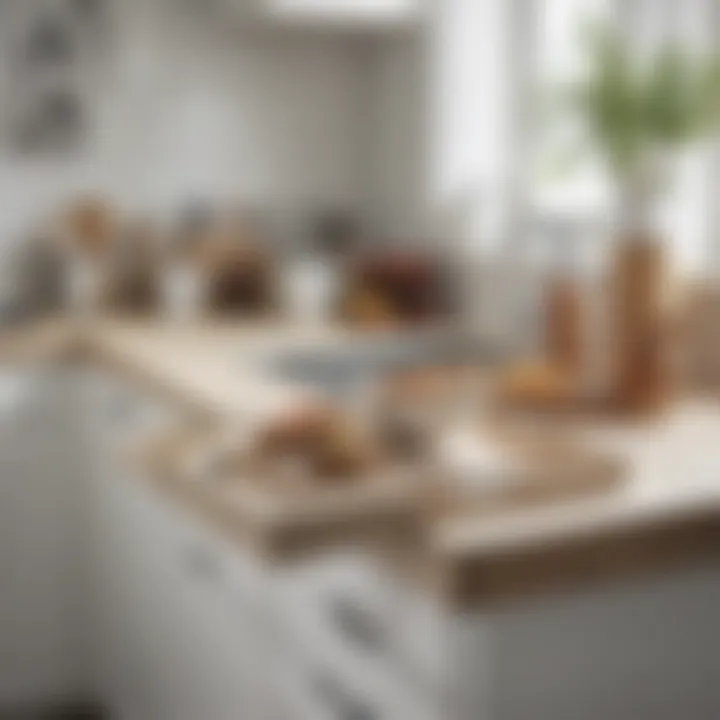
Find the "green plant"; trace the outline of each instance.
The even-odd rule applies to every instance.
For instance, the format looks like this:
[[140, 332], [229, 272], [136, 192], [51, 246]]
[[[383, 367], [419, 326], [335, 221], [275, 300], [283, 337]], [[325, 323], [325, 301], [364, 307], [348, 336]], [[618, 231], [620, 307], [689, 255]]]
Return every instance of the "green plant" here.
[[586, 35], [589, 62], [587, 72], [564, 92], [562, 107], [571, 111], [571, 118], [580, 125], [582, 143], [599, 151], [616, 181], [624, 188], [635, 187], [637, 195], [650, 195], [662, 179], [657, 165], [690, 142], [710, 134], [720, 126], [720, 56], [714, 54], [702, 55], [685, 51], [679, 44], [669, 41], [662, 44], [653, 52], [643, 56], [637, 53], [622, 33], [607, 26], [589, 28]]

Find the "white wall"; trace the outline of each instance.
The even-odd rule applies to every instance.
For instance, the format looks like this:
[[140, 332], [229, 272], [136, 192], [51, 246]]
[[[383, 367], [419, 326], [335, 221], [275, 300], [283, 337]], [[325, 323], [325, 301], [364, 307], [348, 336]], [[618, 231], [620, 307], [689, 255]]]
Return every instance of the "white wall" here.
[[154, 27], [141, 18], [128, 49], [133, 64], [125, 68], [128, 100], [135, 109], [130, 120], [132, 131], [125, 134], [124, 156], [142, 159], [141, 163], [130, 161], [125, 168], [125, 177], [139, 175], [140, 187], [135, 184], [135, 201], [166, 205], [185, 195], [195, 193], [316, 202], [357, 202], [361, 184], [358, 139], [361, 129], [357, 103], [361, 56], [347, 38], [261, 35], [226, 26], [220, 17], [216, 23], [202, 14], [193, 21], [175, 18], [168, 33], [166, 15], [156, 19]]
[[428, 230], [427, 219], [427, 204], [430, 175], [428, 144], [429, 122], [428, 103], [428, 65], [426, 36], [421, 31], [400, 36], [378, 38], [369, 49], [369, 90], [368, 103], [371, 126], [366, 142], [369, 148], [367, 173], [369, 194], [370, 214], [376, 225], [390, 238], [403, 240], [422, 238]]
[[[510, 180], [508, 170], [514, 143], [511, 110], [513, 100], [510, 81], [512, 48], [509, 43], [510, 2], [503, 0], [488, 0], [480, 3], [473, 0], [445, 0], [436, 6], [429, 47], [430, 77], [431, 132], [430, 141], [432, 176], [432, 198], [439, 207], [455, 208], [459, 204], [475, 203], [487, 217], [488, 213], [501, 214], [506, 204], [505, 192]], [[504, 219], [498, 217], [494, 224], [498, 230]]]
[[321, 203], [356, 203], [364, 189], [361, 143], [363, 117], [358, 90], [363, 58], [354, 41], [344, 36], [258, 34], [230, 25], [203, 8], [193, 11], [178, 0], [117, 0], [114, 5], [114, 59], [93, 101], [97, 127], [89, 146], [67, 161], [40, 162], [19, 158], [0, 146], [0, 243], [6, 242], [41, 213], [84, 188], [102, 187], [126, 207], [166, 211], [189, 196], [203, 195], [274, 202]]

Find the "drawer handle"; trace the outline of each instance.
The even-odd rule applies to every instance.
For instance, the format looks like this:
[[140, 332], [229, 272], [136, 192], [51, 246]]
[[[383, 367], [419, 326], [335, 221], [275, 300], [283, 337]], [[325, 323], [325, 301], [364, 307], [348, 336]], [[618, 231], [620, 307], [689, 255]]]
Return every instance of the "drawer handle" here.
[[385, 646], [385, 634], [381, 623], [353, 600], [347, 597], [336, 597], [329, 602], [329, 614], [334, 625], [345, 638], [354, 643], [361, 645], [372, 653], [381, 653]]

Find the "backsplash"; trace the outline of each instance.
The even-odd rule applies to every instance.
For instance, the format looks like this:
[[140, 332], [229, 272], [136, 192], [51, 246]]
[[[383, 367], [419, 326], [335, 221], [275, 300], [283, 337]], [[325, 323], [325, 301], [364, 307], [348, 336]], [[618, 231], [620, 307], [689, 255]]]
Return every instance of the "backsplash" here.
[[[347, 140], [363, 135], [356, 90], [364, 80], [363, 49], [342, 39], [311, 37], [289, 39], [243, 36], [240, 28], [224, 28], [210, 11], [201, 15], [174, 4], [172, 14], [162, 0], [111, 0], [116, 36], [112, 44], [113, 62], [103, 86], [97, 88], [97, 122], [88, 141], [77, 153], [58, 159], [23, 159], [0, 142], [0, 297], [8, 281], [9, 254], [1, 249], [20, 242], [65, 203], [82, 192], [97, 191], [109, 196], [122, 209], [168, 223], [188, 200], [199, 196], [224, 204], [238, 200], [270, 206], [274, 224], [290, 227], [296, 223], [285, 216], [314, 213], [320, 205], [358, 206], [363, 191], [359, 143]], [[288, 98], [293, 98], [294, 113], [287, 114]]]

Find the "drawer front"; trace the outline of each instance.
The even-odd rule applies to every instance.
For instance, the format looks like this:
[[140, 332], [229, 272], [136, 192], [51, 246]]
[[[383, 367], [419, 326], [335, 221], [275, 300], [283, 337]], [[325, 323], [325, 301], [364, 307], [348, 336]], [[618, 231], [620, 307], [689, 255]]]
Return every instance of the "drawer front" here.
[[363, 657], [379, 662], [391, 655], [388, 641], [390, 630], [398, 610], [393, 586], [373, 555], [349, 551], [340, 551], [306, 561], [276, 572], [273, 584], [273, 595], [279, 623], [293, 638], [302, 643], [324, 645], [329, 653], [333, 650]]
[[414, 697], [422, 707], [441, 708], [447, 693], [449, 662], [448, 615], [439, 600], [421, 588], [398, 582], [372, 555], [338, 555], [322, 558], [285, 572], [276, 581], [277, 622], [281, 641], [297, 644], [303, 653], [312, 652], [314, 657], [336, 669], [339, 676], [352, 684], [357, 679], [370, 689], [387, 687], [393, 695]]
[[409, 680], [411, 674], [402, 665], [399, 625], [403, 610], [397, 583], [371, 554], [337, 553], [308, 561], [276, 576], [274, 597], [280, 631], [278, 635], [278, 655], [273, 667], [279, 701], [295, 707], [307, 707], [306, 716], [298, 713], [289, 717], [310, 718], [389, 720], [432, 717], [431, 709], [438, 707], [425, 687], [418, 693]]
[[425, 706], [388, 676], [369, 678], [349, 667], [344, 667], [318, 658], [318, 654], [299, 648], [287, 648], [287, 657], [293, 657], [287, 663], [284, 674], [278, 676], [276, 695], [280, 717], [296, 720], [435, 720], [429, 707]]

